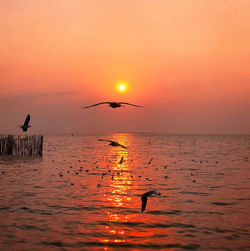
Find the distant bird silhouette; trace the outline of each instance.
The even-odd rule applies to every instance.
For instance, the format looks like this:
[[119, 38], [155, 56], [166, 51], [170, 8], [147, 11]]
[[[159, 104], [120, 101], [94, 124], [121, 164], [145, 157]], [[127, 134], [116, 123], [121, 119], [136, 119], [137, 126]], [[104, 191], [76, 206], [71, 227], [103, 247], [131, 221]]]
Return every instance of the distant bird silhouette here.
[[22, 128], [23, 132], [26, 132], [29, 127], [31, 127], [29, 124], [30, 119], [30, 115], [28, 114], [23, 125], [19, 125], [20, 128]]
[[159, 192], [155, 190], [151, 190], [151, 191], [144, 193], [141, 197], [142, 202], [141, 207], [141, 212], [143, 213], [146, 207], [147, 202], [147, 198], [152, 195], [154, 194], [159, 195], [161, 195], [161, 193], [159, 193]]
[[114, 146], [119, 146], [123, 148], [128, 148], [124, 146], [115, 141], [103, 139], [98, 139], [98, 141], [104, 141], [109, 142], [111, 143], [108, 145]]
[[148, 164], [152, 164], [151, 163], [153, 159], [152, 157], [148, 163]]
[[101, 102], [99, 103], [88, 106], [82, 107], [82, 109], [89, 108], [95, 106], [101, 105], [103, 104], [107, 104], [112, 108], [116, 108], [121, 107], [125, 105], [128, 105], [138, 107], [143, 107], [141, 106], [129, 103], [123, 102]]
[[124, 160], [123, 161], [123, 156], [122, 156], [120, 161], [119, 164], [122, 164]]

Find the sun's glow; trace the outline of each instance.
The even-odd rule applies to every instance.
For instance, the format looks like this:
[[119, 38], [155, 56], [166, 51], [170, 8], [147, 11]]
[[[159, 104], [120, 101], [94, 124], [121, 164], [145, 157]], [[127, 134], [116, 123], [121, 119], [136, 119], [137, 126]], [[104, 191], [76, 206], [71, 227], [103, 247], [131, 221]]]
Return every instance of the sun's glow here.
[[118, 83], [117, 81], [116, 87], [117, 91], [122, 92], [128, 91], [127, 90], [127, 83], [123, 81], [119, 81]]
[[119, 89], [122, 91], [124, 91], [126, 87], [124, 86], [126, 85], [123, 84], [119, 85]]

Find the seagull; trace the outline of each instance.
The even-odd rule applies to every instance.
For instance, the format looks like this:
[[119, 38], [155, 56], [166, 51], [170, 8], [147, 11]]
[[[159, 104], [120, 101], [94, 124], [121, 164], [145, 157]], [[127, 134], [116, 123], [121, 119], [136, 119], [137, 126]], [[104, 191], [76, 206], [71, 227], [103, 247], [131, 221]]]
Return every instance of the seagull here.
[[123, 156], [122, 156], [120, 161], [119, 164], [122, 164], [123, 162]]
[[153, 159], [152, 157], [148, 163], [148, 164], [152, 164], [151, 163]]
[[151, 190], [151, 191], [144, 193], [141, 197], [142, 203], [141, 208], [141, 212], [143, 213], [146, 207], [147, 202], [147, 198], [152, 195], [154, 194], [159, 195], [161, 195], [161, 193], [159, 193], [159, 192], [155, 190]]
[[123, 148], [128, 148], [124, 146], [115, 141], [103, 139], [98, 139], [98, 141], [106, 141], [111, 143], [108, 145], [115, 146], [119, 146]]
[[99, 103], [88, 106], [82, 107], [82, 109], [89, 108], [95, 106], [101, 105], [103, 104], [107, 104], [112, 108], [116, 108], [121, 107], [125, 105], [128, 105], [138, 107], [143, 107], [141, 106], [129, 103], [123, 102], [101, 102]]
[[19, 125], [20, 128], [22, 128], [23, 132], [26, 132], [29, 127], [31, 127], [29, 124], [30, 119], [30, 115], [28, 114], [23, 125]]

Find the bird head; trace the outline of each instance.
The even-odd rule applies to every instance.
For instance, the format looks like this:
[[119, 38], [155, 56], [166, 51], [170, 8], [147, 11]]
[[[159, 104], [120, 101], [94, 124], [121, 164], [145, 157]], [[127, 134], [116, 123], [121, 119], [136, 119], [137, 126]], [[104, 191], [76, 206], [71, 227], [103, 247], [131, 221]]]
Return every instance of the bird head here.
[[155, 190], [154, 193], [155, 194], [157, 195], [161, 195], [161, 193], [159, 193], [159, 192]]

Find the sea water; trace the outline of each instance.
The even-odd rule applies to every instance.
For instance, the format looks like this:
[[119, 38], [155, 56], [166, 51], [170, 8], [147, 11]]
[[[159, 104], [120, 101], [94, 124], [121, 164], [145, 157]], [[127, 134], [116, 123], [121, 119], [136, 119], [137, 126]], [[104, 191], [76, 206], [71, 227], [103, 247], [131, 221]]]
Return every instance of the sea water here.
[[[108, 134], [106, 135], [64, 136], [44, 136], [44, 144], [43, 157], [31, 158], [0, 158], [0, 250], [170, 250], [250, 250], [250, 136], [238, 135], [174, 135], [152, 134]], [[141, 194], [155, 189], [162, 194], [149, 197], [145, 211], [141, 213]], [[98, 139], [115, 140], [127, 148], [111, 147], [109, 143]]]

